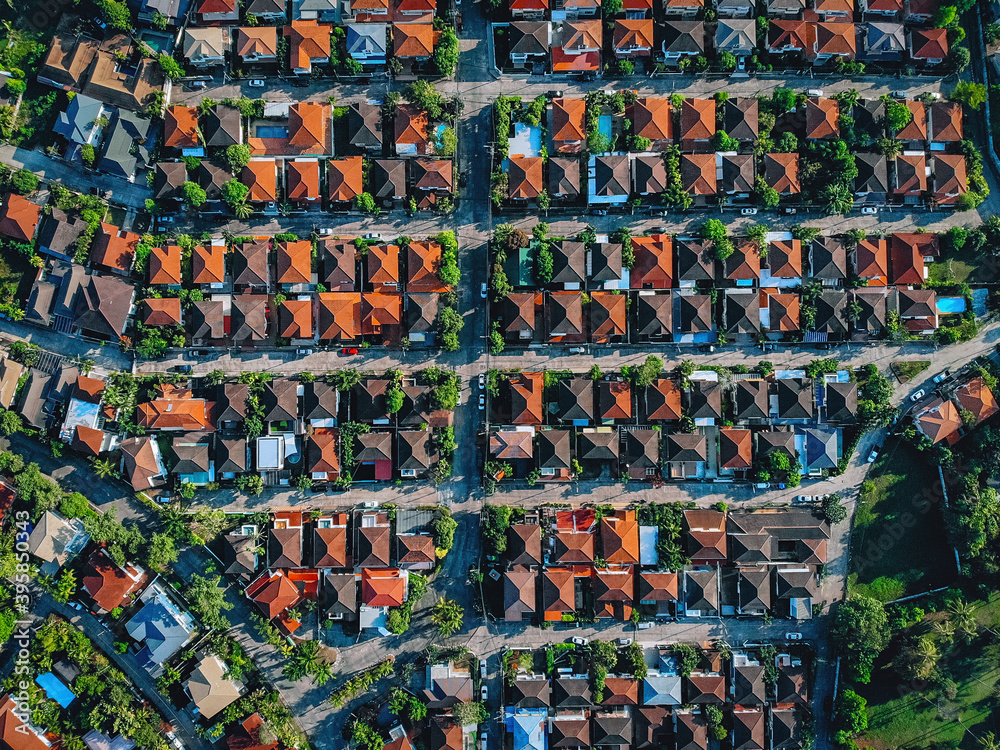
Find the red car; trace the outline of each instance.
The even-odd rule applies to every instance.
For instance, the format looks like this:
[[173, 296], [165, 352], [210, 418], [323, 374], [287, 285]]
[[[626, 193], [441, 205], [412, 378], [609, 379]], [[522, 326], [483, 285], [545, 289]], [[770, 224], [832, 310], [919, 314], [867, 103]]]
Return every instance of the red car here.
[[344, 355], [358, 355], [358, 349], [354, 348], [343, 348], [341, 352]]

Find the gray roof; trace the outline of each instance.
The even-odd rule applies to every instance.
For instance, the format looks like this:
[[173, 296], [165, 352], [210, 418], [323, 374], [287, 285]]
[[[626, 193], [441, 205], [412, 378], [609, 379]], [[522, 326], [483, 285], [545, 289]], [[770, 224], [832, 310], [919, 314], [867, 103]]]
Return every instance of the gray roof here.
[[648, 674], [643, 681], [642, 690], [642, 705], [682, 705], [682, 677], [678, 675], [668, 675]]
[[847, 272], [847, 253], [843, 242], [833, 237], [817, 237], [811, 241], [810, 269], [812, 277], [824, 279], [837, 280], [846, 278]]
[[154, 178], [152, 186], [154, 199], [182, 198], [181, 190], [182, 186], [187, 179], [187, 168], [183, 162], [157, 162], [154, 168]]
[[225, 147], [238, 144], [242, 142], [241, 114], [238, 110], [221, 104], [214, 106], [205, 118], [205, 126], [204, 133], [207, 145], [214, 147]]
[[731, 19], [723, 18], [718, 20], [718, 25], [716, 35], [716, 47], [718, 51], [728, 51], [735, 52], [740, 51], [751, 52], [756, 45], [756, 19]]
[[766, 419], [768, 415], [768, 384], [766, 380], [755, 380], [749, 379], [735, 382], [735, 394], [734, 411], [736, 419], [742, 420], [749, 419]]
[[877, 153], [862, 153], [855, 153], [855, 160], [859, 175], [854, 180], [854, 189], [856, 193], [863, 193], [884, 194], [888, 192], [888, 170], [886, 158], [882, 155]]
[[76, 297], [76, 316], [73, 326], [116, 340], [123, 332], [132, 307], [134, 292], [132, 285], [116, 277], [96, 275], [90, 275]]
[[407, 161], [403, 159], [375, 159], [370, 162], [369, 178], [371, 182], [372, 196], [378, 199], [400, 199], [406, 196]]
[[595, 196], [626, 196], [630, 193], [629, 176], [629, 158], [627, 154], [608, 154], [595, 158]]
[[21, 415], [31, 426], [41, 429], [46, 428], [47, 416], [43, 411], [52, 377], [40, 370], [31, 368], [28, 379], [21, 391], [21, 395], [18, 404], [18, 410]]
[[516, 21], [510, 24], [510, 54], [547, 55], [549, 50], [550, 42], [550, 25], [548, 21]]
[[754, 190], [755, 174], [754, 156], [750, 154], [735, 154], [723, 153], [722, 158], [722, 179], [718, 186], [719, 192], [747, 193]]
[[906, 48], [906, 39], [903, 24], [896, 22], [881, 22], [868, 21], [862, 57], [869, 59], [898, 60]]
[[125, 179], [133, 178], [138, 168], [146, 168], [150, 159], [150, 146], [148, 139], [150, 128], [150, 120], [141, 118], [138, 114], [125, 110], [118, 110], [105, 139], [101, 157], [97, 165], [98, 170]]
[[43, 219], [41, 229], [38, 236], [38, 244], [40, 252], [58, 255], [71, 259], [75, 252], [74, 244], [87, 226], [86, 222], [76, 217], [71, 218], [68, 214], [57, 208], [53, 208], [51, 214]]
[[800, 431], [804, 436], [804, 450], [801, 458], [806, 471], [818, 469], [832, 469], [837, 467], [838, 455], [838, 430], [834, 429], [808, 428]]
[[727, 333], [736, 334], [744, 333], [749, 334], [760, 332], [759, 303], [759, 295], [755, 292], [730, 292], [726, 291], [725, 300], [726, 329]]
[[775, 380], [778, 403], [778, 417], [782, 419], [810, 419], [813, 414], [813, 381], [809, 378], [779, 378]]
[[387, 48], [387, 24], [369, 23], [371, 24], [350, 24], [347, 28], [346, 46], [347, 52], [353, 56], [361, 55], [362, 57], [369, 58], [384, 56]]
[[348, 110], [348, 131], [350, 143], [358, 148], [382, 148], [382, 117], [380, 108], [366, 102], [360, 102], [350, 106]]
[[706, 242], [696, 239], [688, 239], [675, 241], [675, 250], [679, 280], [688, 281], [709, 281], [714, 280], [714, 263], [713, 256]]
[[53, 131], [63, 136], [69, 141], [82, 144], [92, 143], [97, 129], [94, 123], [95, 119], [101, 116], [106, 117], [112, 113], [102, 102], [78, 93], [68, 104], [65, 111], [61, 112], [53, 127]]
[[548, 192], [553, 195], [572, 196], [580, 195], [580, 162], [579, 157], [550, 157], [547, 163], [548, 175]]
[[826, 417], [828, 421], [851, 422], [855, 421], [857, 415], [858, 395], [858, 388], [856, 382], [841, 383], [837, 382], [825, 383], [825, 391]]
[[753, 140], [757, 138], [759, 131], [759, 101], [753, 97], [731, 97], [725, 103], [724, 107], [723, 128], [730, 137], [742, 140]]
[[666, 52], [695, 55], [703, 54], [705, 50], [705, 38], [704, 23], [700, 21], [688, 21], [668, 20], [664, 25], [663, 31], [664, 37], [663, 47]]

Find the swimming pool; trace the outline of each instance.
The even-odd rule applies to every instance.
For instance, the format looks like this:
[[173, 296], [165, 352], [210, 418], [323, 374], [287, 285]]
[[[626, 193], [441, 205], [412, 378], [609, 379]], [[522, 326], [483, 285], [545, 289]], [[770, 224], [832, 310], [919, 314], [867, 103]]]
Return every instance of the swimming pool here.
[[952, 313], [956, 314], [965, 312], [967, 308], [965, 297], [942, 297], [937, 300], [936, 306], [939, 313]]
[[288, 131], [287, 127], [277, 126], [257, 126], [256, 131], [257, 138], [280, 139], [287, 139], [288, 135]]

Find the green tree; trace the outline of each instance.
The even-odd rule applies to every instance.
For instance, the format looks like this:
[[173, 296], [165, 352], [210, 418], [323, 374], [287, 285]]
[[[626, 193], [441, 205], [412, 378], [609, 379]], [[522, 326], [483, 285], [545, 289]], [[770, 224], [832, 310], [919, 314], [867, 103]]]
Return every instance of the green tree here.
[[843, 505], [841, 496], [835, 492], [824, 496], [821, 505], [822, 512], [826, 520], [832, 525], [840, 523], [846, 519], [847, 515], [847, 510]]
[[101, 11], [105, 21], [114, 29], [122, 31], [129, 31], [132, 27], [132, 16], [126, 4], [117, 0], [96, 0], [96, 4]]
[[162, 533], [154, 533], [150, 536], [146, 551], [146, 561], [149, 567], [162, 573], [177, 560], [179, 553], [175, 546], [174, 540], [170, 535]]
[[230, 627], [230, 621], [221, 613], [233, 609], [234, 605], [225, 599], [225, 588], [220, 587], [221, 575], [203, 576], [196, 573], [192, 575], [189, 583], [185, 590], [185, 595], [193, 611], [210, 627], [224, 630]]
[[96, 157], [96, 152], [94, 146], [88, 143], [82, 145], [80, 151], [82, 162], [88, 167], [93, 167]]
[[431, 620], [442, 637], [449, 637], [461, 628], [464, 620], [464, 611], [462, 607], [457, 601], [443, 597], [435, 604], [432, 611]]
[[14, 191], [21, 195], [28, 195], [38, 189], [39, 183], [38, 177], [32, 172], [22, 167], [11, 174], [9, 180], [10, 184]]
[[661, 374], [663, 367], [663, 361], [659, 356], [653, 355], [649, 355], [642, 365], [630, 369], [630, 373], [633, 383], [636, 387], [643, 388], [652, 384]]
[[240, 170], [250, 162], [251, 158], [251, 150], [249, 145], [243, 144], [236, 144], [228, 146], [225, 153], [227, 162], [234, 173]]
[[828, 184], [821, 190], [820, 197], [825, 205], [825, 210], [828, 215], [848, 214], [853, 207], [853, 194], [850, 189], [845, 183], [838, 182]]
[[19, 414], [10, 410], [3, 410], [0, 414], [0, 433], [7, 436], [20, 432], [23, 428], [23, 423]]
[[77, 586], [76, 575], [72, 569], [67, 568], [63, 570], [57, 582], [53, 593], [53, 597], [57, 602], [66, 603], [75, 594]]
[[379, 215], [381, 211], [373, 196], [367, 192], [362, 192], [355, 197], [355, 202], [357, 209], [367, 214], [375, 216]]
[[905, 103], [894, 100], [890, 100], [885, 103], [885, 114], [884, 116], [886, 127], [891, 131], [897, 132], [905, 128], [913, 119], [913, 114]]
[[845, 731], [853, 735], [861, 734], [868, 729], [867, 700], [850, 689], [841, 692], [837, 699], [835, 715], [835, 724], [839, 730]]
[[617, 14], [621, 12], [623, 8], [623, 4], [622, 0], [602, 0], [601, 4], [604, 16], [607, 20], [615, 17]]
[[459, 43], [458, 38], [453, 28], [449, 26], [441, 31], [435, 45], [432, 59], [436, 68], [440, 75], [447, 77], [453, 76], [457, 68], [459, 57]]
[[835, 647], [843, 659], [843, 664], [848, 678], [866, 685], [870, 681], [872, 667], [876, 658], [889, 643], [890, 635], [887, 616], [883, 603], [873, 598], [865, 596], [857, 596], [842, 603], [838, 609], [830, 632]]
[[736, 69], [737, 61], [735, 55], [728, 51], [724, 51], [719, 54], [717, 60], [719, 68], [725, 71], [730, 71]]
[[224, 200], [230, 207], [234, 207], [239, 204], [245, 203], [249, 192], [249, 188], [238, 180], [234, 178], [223, 183], [221, 190], [222, 196]]
[[974, 110], [980, 109], [986, 101], [987, 97], [987, 89], [984, 84], [967, 81], [959, 81], [952, 92], [947, 96], [950, 100], [958, 102]]
[[199, 207], [205, 203], [207, 199], [207, 194], [205, 190], [200, 187], [197, 183], [190, 181], [183, 182], [182, 189], [186, 204], [195, 208]]
[[161, 70], [171, 81], [177, 80], [185, 75], [185, 71], [173, 57], [165, 53], [161, 53], [158, 57], [158, 63]]

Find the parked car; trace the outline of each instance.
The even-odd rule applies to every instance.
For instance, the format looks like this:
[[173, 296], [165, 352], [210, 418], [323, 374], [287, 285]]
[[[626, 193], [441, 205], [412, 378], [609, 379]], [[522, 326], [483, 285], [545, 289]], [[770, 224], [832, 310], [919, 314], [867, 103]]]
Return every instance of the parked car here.
[[478, 402], [480, 411], [481, 410], [485, 410], [486, 403], [486, 399], [485, 395], [481, 394], [479, 397], [479, 401]]
[[783, 209], [783, 213], [786, 215], [793, 215], [797, 213], [797, 209], [795, 208], [789, 208], [787, 207]]
[[480, 659], [480, 669], [481, 677], [485, 677], [487, 669], [487, 659]]
[[203, 349], [194, 349], [196, 350], [191, 350], [190, 355], [193, 358], [199, 358], [206, 357], [211, 355], [211, 351]]
[[908, 98], [908, 93], [904, 90], [898, 90], [890, 93], [890, 97], [894, 99], [898, 99], [905, 100]]
[[333, 234], [333, 229], [331, 228], [321, 228], [319, 231], [319, 235], [324, 236], [328, 236]]
[[253, 79], [248, 82], [248, 86], [254, 88], [265, 88], [265, 81], [262, 79]]
[[175, 372], [186, 374], [190, 374], [193, 370], [192, 365], [178, 365], [174, 367]]
[[588, 645], [588, 639], [577, 637], [573, 637], [571, 641], [574, 645], [583, 646]]
[[797, 632], [789, 632], [785, 634], [786, 640], [793, 641], [802, 640], [803, 637], [801, 633]]
[[878, 208], [873, 206], [866, 206], [861, 208], [861, 214], [866, 215], [874, 215], [878, 213]]
[[793, 504], [807, 504], [812, 503], [813, 497], [809, 495], [798, 495], [793, 499]]
[[934, 384], [938, 384], [942, 382], [950, 376], [950, 369], [946, 369], [940, 373], [933, 378], [932, 381]]
[[586, 352], [585, 347], [571, 347], [568, 351], [572, 354], [582, 354]]
[[206, 81], [195, 81], [190, 83], [190, 88], [193, 89], [206, 88]]
[[618, 639], [617, 642], [619, 646], [628, 646], [633, 642], [631, 638], [627, 638], [623, 637]]
[[878, 445], [874, 445], [867, 458], [867, 463], [873, 463], [877, 458], [882, 447], [883, 446]]
[[706, 344], [699, 347], [699, 351], [703, 353], [715, 353], [715, 345]]
[[300, 356], [305, 356], [313, 354], [313, 350], [308, 348], [296, 349], [296, 354]]
[[78, 602], [68, 602], [69, 606], [75, 610], [79, 611], [82, 610], [82, 605]]
[[364, 239], [369, 240], [381, 240], [381, 235], [377, 233], [369, 233], [364, 235]]
[[743, 208], [741, 211], [741, 215], [746, 216], [752, 216], [758, 214], [758, 209], [754, 208]]
[[481, 686], [481, 701], [486, 702], [488, 698], [488, 689], [486, 685]]
[[608, 211], [604, 209], [592, 209], [590, 214], [597, 216], [608, 216]]
[[926, 393], [924, 389], [921, 389], [916, 392], [910, 396], [910, 401], [915, 403], [919, 401], [925, 397]]
[[341, 354], [346, 356], [357, 355], [359, 350], [355, 348], [341, 348]]
[[737, 71], [742, 72], [746, 71], [746, 57], [741, 55], [737, 60]]
[[486, 377], [485, 373], [481, 373], [478, 377], [478, 383], [480, 390], [485, 390], [486, 384]]
[[817, 97], [821, 98], [824, 94], [823, 90], [817, 89], [807, 89], [807, 97]]
[[482, 299], [486, 299], [487, 297], [487, 285], [485, 282], [481, 284], [480, 295]]

